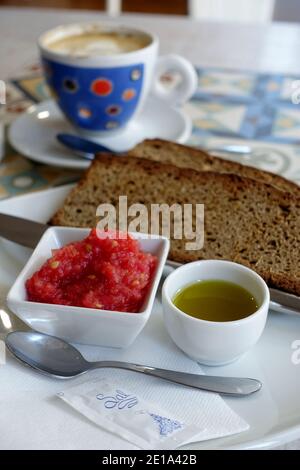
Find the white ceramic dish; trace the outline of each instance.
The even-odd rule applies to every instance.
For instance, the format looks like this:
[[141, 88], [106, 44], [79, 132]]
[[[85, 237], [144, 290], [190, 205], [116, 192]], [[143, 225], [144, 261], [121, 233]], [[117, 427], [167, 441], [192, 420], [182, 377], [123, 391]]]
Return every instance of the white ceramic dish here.
[[[253, 271], [239, 264], [228, 261], [218, 260], [203, 260], [185, 264], [178, 268], [169, 275], [163, 284], [162, 297], [165, 324], [170, 335], [177, 346], [193, 359], [202, 364], [213, 366], [225, 365], [234, 361], [256, 344], [264, 329], [268, 313], [270, 296], [268, 288], [263, 279]], [[172, 300], [178, 291], [187, 285], [200, 280], [219, 279], [232, 282], [248, 290], [258, 302], [259, 307], [253, 314], [239, 320], [226, 322], [217, 322], [201, 320], [187, 315], [175, 306]]]
[[[189, 445], [188, 449], [267, 449], [282, 445], [287, 442], [300, 438], [300, 403], [299, 399], [300, 381], [300, 366], [292, 360], [295, 351], [292, 347], [294, 341], [300, 339], [300, 315], [291, 315], [270, 311], [265, 329], [261, 338], [252, 350], [237, 361], [231, 364], [213, 369], [214, 374], [218, 375], [255, 377], [263, 382], [263, 388], [260, 393], [241, 400], [226, 398], [225, 400], [230, 406], [234, 410], [250, 424], [250, 429], [243, 433], [225, 438]], [[0, 211], [29, 218], [42, 222], [47, 221], [60, 205], [70, 189], [70, 185], [0, 201]], [[0, 281], [3, 288], [11, 286], [30, 255], [32, 251], [0, 238]], [[26, 402], [26, 412], [34, 416], [37, 408], [30, 398]], [[15, 363], [13, 372], [17, 378], [20, 374], [20, 370]], [[23, 396], [15, 390], [15, 400], [24, 400]], [[201, 367], [207, 374], [211, 374], [213, 370], [209, 367]], [[161, 308], [158, 296], [154, 309]], [[164, 383], [161, 381], [161, 393], [164, 394]], [[162, 321], [161, 330], [165, 327]]]
[[140, 313], [131, 313], [106, 310], [30, 302], [26, 298], [25, 283], [42, 265], [45, 261], [51, 257], [53, 249], [57, 249], [69, 243], [82, 240], [89, 234], [90, 230], [86, 229], [62, 227], [51, 227], [46, 231], [10, 290], [7, 299], [7, 304], [12, 311], [30, 327], [40, 332], [61, 338], [71, 342], [92, 345], [123, 348], [128, 347], [142, 330], [150, 316], [158, 286], [167, 257], [169, 249], [169, 240], [164, 237], [135, 233], [131, 234], [134, 238], [139, 239], [141, 249], [157, 256], [158, 263], [146, 297]]
[[[56, 135], [61, 132], [67, 132], [74, 133], [74, 129], [63, 116], [53, 100], [48, 100], [31, 107], [11, 124], [8, 137], [11, 144], [17, 151], [31, 159], [38, 162], [65, 168], [84, 169], [90, 165], [90, 161], [84, 159], [76, 155], [70, 150], [66, 148], [56, 140]], [[125, 129], [116, 134], [92, 139], [116, 151], [125, 151], [147, 138], [160, 138], [183, 143], [189, 138], [192, 128], [191, 119], [179, 109], [171, 107], [162, 100], [149, 96], [142, 110], [128, 125]]]

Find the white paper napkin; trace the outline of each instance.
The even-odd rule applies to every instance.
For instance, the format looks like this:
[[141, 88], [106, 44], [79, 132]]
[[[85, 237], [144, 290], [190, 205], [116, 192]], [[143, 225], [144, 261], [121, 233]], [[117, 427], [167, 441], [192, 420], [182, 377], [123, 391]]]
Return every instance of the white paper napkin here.
[[[212, 439], [245, 431], [249, 428], [248, 424], [234, 412], [219, 395], [192, 389], [140, 374], [122, 370], [99, 369], [69, 381], [56, 380], [40, 375], [16, 362], [13, 358], [9, 358], [7, 364], [0, 367], [1, 386], [0, 393], [0, 448], [5, 449], [27, 448], [52, 449], [136, 449], [133, 445], [99, 427], [62, 402], [55, 393], [89, 380], [106, 377], [123, 387], [134, 391], [142, 398], [150, 402], [158, 404], [177, 419], [187, 423], [194, 424], [206, 430], [201, 440]], [[152, 314], [146, 326], [133, 345], [125, 350], [82, 346], [78, 347], [88, 360], [114, 359], [194, 373], [201, 373], [200, 366], [181, 352], [171, 340], [164, 327], [160, 302], [156, 300]]]

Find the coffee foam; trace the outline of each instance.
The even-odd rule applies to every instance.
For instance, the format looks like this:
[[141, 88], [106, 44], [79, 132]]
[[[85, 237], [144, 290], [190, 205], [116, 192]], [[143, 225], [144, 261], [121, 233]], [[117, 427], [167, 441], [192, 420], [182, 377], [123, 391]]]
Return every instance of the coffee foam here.
[[82, 31], [81, 33], [61, 35], [58, 39], [48, 40], [47, 45], [48, 50], [64, 55], [81, 56], [100, 56], [115, 55], [135, 51], [143, 48], [150, 44], [151, 40], [146, 34], [131, 32], [119, 32], [115, 31], [111, 32], [91, 31]]

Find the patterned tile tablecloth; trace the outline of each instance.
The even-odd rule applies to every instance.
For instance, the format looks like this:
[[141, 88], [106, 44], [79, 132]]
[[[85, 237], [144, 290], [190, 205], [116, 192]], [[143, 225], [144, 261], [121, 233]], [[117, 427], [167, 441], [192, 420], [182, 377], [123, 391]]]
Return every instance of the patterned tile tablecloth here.
[[[189, 114], [193, 121], [193, 133], [188, 143], [197, 146], [205, 145], [212, 147], [230, 143], [246, 143], [254, 147], [251, 156], [231, 156], [232, 159], [239, 159], [245, 163], [278, 173], [300, 183], [300, 77], [277, 74], [258, 74], [252, 72], [197, 68], [199, 80], [197, 91], [192, 99], [185, 106], [185, 112]], [[75, 181], [80, 176], [79, 172], [37, 164], [18, 154], [5, 141], [4, 156], [0, 164], [0, 199], [26, 192]], [[5, 114], [2, 118], [6, 127], [22, 112], [33, 103], [49, 98], [48, 91], [38, 65], [34, 64], [28, 68], [28, 73], [21, 78], [13, 79], [7, 84], [6, 105]]]

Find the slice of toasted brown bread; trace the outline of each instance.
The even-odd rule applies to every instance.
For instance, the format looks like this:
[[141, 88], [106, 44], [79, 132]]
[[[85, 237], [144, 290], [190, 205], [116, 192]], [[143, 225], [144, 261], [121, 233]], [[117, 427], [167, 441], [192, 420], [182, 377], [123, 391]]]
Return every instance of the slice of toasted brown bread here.
[[128, 155], [147, 159], [169, 164], [173, 164], [182, 168], [188, 168], [200, 171], [210, 171], [226, 173], [232, 173], [250, 178], [270, 184], [282, 190], [293, 193], [300, 197], [300, 187], [296, 184], [278, 175], [255, 168], [210, 155], [206, 152], [196, 148], [158, 139], [146, 140], [139, 144], [127, 153]]
[[[188, 240], [171, 240], [170, 259], [180, 262], [185, 262], [201, 259], [224, 259], [236, 261], [252, 268], [264, 277], [269, 285], [300, 295], [300, 199], [276, 189], [272, 186], [247, 178], [225, 173], [201, 172], [132, 157], [115, 157], [107, 155], [96, 158], [79, 183], [67, 197], [62, 208], [52, 218], [52, 224], [69, 226], [90, 227], [96, 225], [96, 208], [101, 203], [110, 203], [118, 208], [120, 195], [127, 195], [129, 205], [142, 202], [149, 210], [152, 203], [205, 204], [205, 239], [204, 248], [196, 251], [187, 251], [185, 245]], [[193, 217], [193, 229], [196, 225], [194, 210]]]

